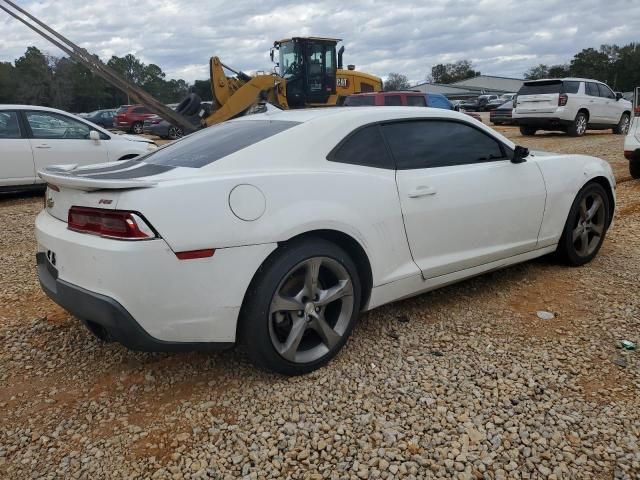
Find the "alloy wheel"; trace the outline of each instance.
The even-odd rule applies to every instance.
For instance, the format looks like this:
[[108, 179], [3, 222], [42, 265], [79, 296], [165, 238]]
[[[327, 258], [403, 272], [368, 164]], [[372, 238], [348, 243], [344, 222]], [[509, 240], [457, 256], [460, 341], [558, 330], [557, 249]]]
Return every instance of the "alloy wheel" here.
[[142, 134], [143, 132], [143, 127], [141, 123], [135, 123], [133, 126], [133, 132], [136, 134]]
[[576, 131], [579, 135], [583, 135], [585, 132], [587, 128], [587, 120], [585, 116], [583, 115], [579, 115], [579, 116], [576, 120]]
[[605, 230], [606, 213], [604, 200], [599, 192], [594, 192], [586, 195], [582, 198], [576, 219], [572, 231], [572, 241], [576, 254], [581, 257], [586, 257], [590, 255], [597, 249]]
[[622, 135], [626, 135], [628, 133], [630, 125], [630, 120], [629, 116], [625, 114], [622, 119], [620, 127], [620, 132]]
[[183, 132], [181, 128], [173, 126], [170, 126], [169, 129], [168, 134], [169, 138], [175, 140], [180, 138], [183, 136]]
[[322, 358], [338, 345], [347, 331], [354, 307], [353, 284], [349, 274], [343, 265], [330, 257], [312, 257], [294, 266], [284, 277], [276, 289], [271, 301], [269, 312], [269, 331], [271, 342], [278, 353], [287, 360], [294, 363], [309, 363]]

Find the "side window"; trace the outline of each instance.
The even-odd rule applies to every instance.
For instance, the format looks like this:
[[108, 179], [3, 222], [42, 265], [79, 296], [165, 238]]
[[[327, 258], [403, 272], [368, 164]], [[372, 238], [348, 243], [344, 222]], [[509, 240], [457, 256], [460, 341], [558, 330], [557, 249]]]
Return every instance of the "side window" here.
[[149, 111], [144, 107], [138, 107], [134, 109], [132, 113], [145, 114], [149, 113]]
[[346, 140], [335, 148], [328, 156], [328, 160], [341, 163], [354, 164], [378, 168], [395, 169], [394, 164], [388, 154], [380, 129], [379, 125], [373, 125], [362, 128], [346, 138]]
[[596, 84], [592, 82], [585, 82], [585, 91], [587, 95], [592, 96], [599, 96], [599, 92], [597, 84]]
[[108, 119], [113, 117], [114, 116], [113, 112], [103, 112], [101, 116], [104, 118]]
[[0, 111], [0, 139], [17, 139], [21, 138], [21, 132], [18, 120], [17, 113], [13, 111]]
[[384, 98], [384, 105], [387, 106], [402, 106], [401, 96], [397, 95], [385, 95]]
[[383, 131], [391, 149], [398, 169], [419, 169], [451, 166], [477, 163], [505, 159], [504, 149], [499, 142], [483, 132], [471, 126], [459, 122], [431, 121], [414, 121], [394, 123], [383, 125]]
[[406, 97], [407, 101], [407, 106], [413, 106], [426, 107], [426, 103], [425, 98], [424, 96], [408, 96]]
[[26, 116], [34, 138], [47, 139], [89, 139], [90, 127], [83, 123], [59, 114], [51, 112], [25, 111]]
[[563, 84], [563, 93], [566, 93], [577, 94], [579, 89], [580, 83], [581, 82], [575, 81], [564, 81]]
[[599, 92], [599, 96], [602, 97], [611, 99], [615, 99], [615, 95], [609, 87], [605, 85], [601, 84], [597, 84]]

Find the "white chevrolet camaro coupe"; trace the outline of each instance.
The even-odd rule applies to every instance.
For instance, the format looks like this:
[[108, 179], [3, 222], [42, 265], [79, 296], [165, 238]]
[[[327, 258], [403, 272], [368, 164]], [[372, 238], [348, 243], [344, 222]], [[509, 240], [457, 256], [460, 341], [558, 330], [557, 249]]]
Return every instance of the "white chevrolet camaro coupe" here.
[[245, 117], [202, 130], [134, 161], [81, 167], [51, 167], [39, 173], [48, 184], [46, 207], [36, 218], [38, 275], [46, 294], [80, 319], [99, 339], [114, 340], [136, 350], [210, 349], [242, 343], [256, 365], [288, 375], [310, 372], [329, 361], [345, 343], [360, 312], [486, 272], [554, 252], [571, 265], [585, 264], [597, 254], [613, 217], [615, 180], [608, 162], [590, 156], [529, 152], [465, 114], [437, 109], [401, 107], [359, 107], [274, 112]]

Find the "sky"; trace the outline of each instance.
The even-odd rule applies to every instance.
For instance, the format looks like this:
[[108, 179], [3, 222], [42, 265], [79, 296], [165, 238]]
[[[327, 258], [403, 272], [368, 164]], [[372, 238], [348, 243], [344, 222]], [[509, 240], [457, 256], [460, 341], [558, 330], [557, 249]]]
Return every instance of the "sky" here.
[[[414, 83], [422, 82], [435, 64], [468, 59], [484, 74], [521, 78], [528, 68], [541, 63], [549, 64], [566, 63], [581, 49], [608, 43], [624, 44], [640, 40], [640, 0], [583, 0], [579, 2], [548, 0], [410, 0], [400, 2], [371, 0], [320, 0], [309, 2], [282, 0], [243, 0], [207, 1], [138, 0], [125, 2], [121, 0], [13, 0], [18, 4], [77, 44], [106, 60], [112, 56], [132, 53], [145, 62], [158, 64], [170, 78], [183, 78], [189, 82], [208, 78], [208, 59], [215, 54], [227, 65], [244, 71], [271, 70], [273, 66], [268, 55], [274, 40], [296, 36], [323, 36], [343, 39], [345, 64], [355, 64], [358, 70], [385, 77], [391, 72], [403, 73]], [[34, 45], [52, 55], [62, 55], [61, 51], [0, 9], [0, 61], [12, 61], [23, 54], [27, 46]]]

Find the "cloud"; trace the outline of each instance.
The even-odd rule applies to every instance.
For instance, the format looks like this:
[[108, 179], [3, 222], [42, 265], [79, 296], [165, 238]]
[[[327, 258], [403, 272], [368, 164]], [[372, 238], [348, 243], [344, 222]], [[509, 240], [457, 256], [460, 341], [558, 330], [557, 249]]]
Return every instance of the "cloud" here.
[[[322, 0], [306, 3], [290, 0], [181, 1], [173, 0], [138, 0], [131, 2], [108, 0], [87, 3], [83, 0], [33, 0], [19, 2], [21, 6], [78, 44], [106, 60], [112, 55], [134, 54], [146, 62], [160, 65], [170, 78], [183, 78], [190, 82], [208, 77], [208, 58], [217, 54], [226, 64], [245, 71], [270, 70], [269, 50], [275, 40], [292, 36], [330, 36], [344, 39], [346, 63], [356, 64], [358, 69], [384, 77], [391, 72], [403, 73], [416, 82], [423, 80], [435, 63], [470, 59], [482, 73], [518, 77], [530, 67], [539, 63], [566, 63], [578, 50], [606, 43], [624, 44], [636, 40], [640, 25], [640, 3], [626, 0], [609, 0], [604, 8], [601, 0], [582, 0], [578, 8], [572, 3], [553, 0], [417, 0], [398, 3], [379, 0]], [[11, 61], [23, 54], [27, 46], [34, 45], [53, 55], [60, 55], [61, 51], [0, 10], [0, 61]]]

